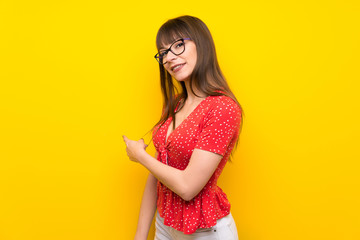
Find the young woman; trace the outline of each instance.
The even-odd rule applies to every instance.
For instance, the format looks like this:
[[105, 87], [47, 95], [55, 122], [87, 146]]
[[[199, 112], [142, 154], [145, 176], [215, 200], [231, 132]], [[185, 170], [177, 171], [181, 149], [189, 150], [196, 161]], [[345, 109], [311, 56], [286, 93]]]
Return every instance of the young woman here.
[[[217, 185], [217, 181], [238, 139], [242, 120], [242, 109], [230, 89], [219, 67], [212, 37], [207, 27], [200, 19], [190, 16], [182, 16], [167, 21], [158, 31], [156, 42], [158, 51], [155, 57], [159, 64], [161, 85], [164, 99], [163, 113], [159, 122], [155, 125], [153, 133], [153, 140], [156, 151], [155, 157], [150, 156], [145, 150], [147, 146], [142, 139], [138, 141], [130, 140], [124, 135], [128, 157], [133, 161], [139, 163], [149, 170], [149, 174], [143, 196], [135, 239], [146, 240], [151, 223], [157, 208], [155, 240], [177, 239], [212, 239], [231, 240], [238, 239], [235, 223], [230, 212], [230, 204], [225, 194]], [[182, 90], [178, 93], [174, 79], [180, 84]]]

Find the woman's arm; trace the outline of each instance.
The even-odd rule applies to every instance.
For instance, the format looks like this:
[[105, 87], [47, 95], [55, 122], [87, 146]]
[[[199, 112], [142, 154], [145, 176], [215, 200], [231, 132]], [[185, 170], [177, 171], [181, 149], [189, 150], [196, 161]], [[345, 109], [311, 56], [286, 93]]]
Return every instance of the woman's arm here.
[[185, 170], [180, 170], [164, 164], [154, 158], [145, 151], [146, 146], [142, 139], [138, 141], [129, 140], [125, 135], [124, 139], [127, 146], [127, 152], [129, 157], [132, 161], [139, 162], [151, 172], [154, 177], [155, 177], [184, 200], [188, 201], [195, 197], [198, 194], [208, 181], [214, 172], [222, 158], [222, 155], [199, 149], [194, 149], [188, 165]]
[[160, 181], [183, 199], [188, 201], [195, 197], [203, 188], [209, 180], [223, 157], [227, 151], [232, 141], [237, 139], [242, 118], [241, 109], [232, 99], [225, 96], [218, 96], [214, 101], [204, 122], [199, 138], [193, 151], [188, 165], [185, 170], [180, 170], [162, 163], [145, 152], [146, 146], [143, 140], [133, 141], [124, 136], [124, 140], [127, 146], [126, 150], [129, 157], [132, 161], [139, 162], [144, 166]]
[[158, 161], [144, 151], [139, 156], [138, 161], [144, 166], [158, 179], [169, 188], [186, 201], [193, 199], [203, 188], [209, 180], [212, 175], [213, 174], [222, 158], [222, 156], [211, 152], [198, 149], [194, 149], [194, 150], [189, 163], [185, 170], [180, 170], [164, 164]]
[[[157, 192], [156, 194], [157, 188], [156, 190], [157, 184], [157, 179], [150, 173], [149, 173], [145, 187], [142, 199], [140, 210], [137, 227], [135, 238], [135, 240], [146, 240], [148, 235], [149, 230], [156, 210]], [[157, 153], [156, 152], [155, 158], [157, 157]]]

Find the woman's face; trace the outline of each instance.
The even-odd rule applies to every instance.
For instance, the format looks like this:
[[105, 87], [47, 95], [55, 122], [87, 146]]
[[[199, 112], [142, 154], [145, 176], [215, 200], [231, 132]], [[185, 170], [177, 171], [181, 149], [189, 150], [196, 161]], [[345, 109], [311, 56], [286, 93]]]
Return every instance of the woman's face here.
[[[196, 64], [197, 58], [196, 46], [194, 42], [190, 40], [184, 40], [185, 49], [183, 53], [179, 55], [175, 55], [173, 52], [169, 51], [164, 59], [165, 64], [164, 65], [165, 69], [170, 73], [170, 75], [178, 81], [187, 81], [190, 77], [193, 71]], [[164, 46], [164, 49], [167, 49], [172, 45], [170, 44], [166, 46]]]

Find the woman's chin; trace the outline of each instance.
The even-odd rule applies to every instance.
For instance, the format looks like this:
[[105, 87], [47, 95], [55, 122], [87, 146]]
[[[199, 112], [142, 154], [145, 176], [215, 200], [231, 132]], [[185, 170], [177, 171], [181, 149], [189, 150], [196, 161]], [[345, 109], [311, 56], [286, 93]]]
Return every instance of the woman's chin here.
[[174, 77], [175, 80], [179, 82], [184, 82], [189, 81], [190, 77], [180, 77], [176, 78]]

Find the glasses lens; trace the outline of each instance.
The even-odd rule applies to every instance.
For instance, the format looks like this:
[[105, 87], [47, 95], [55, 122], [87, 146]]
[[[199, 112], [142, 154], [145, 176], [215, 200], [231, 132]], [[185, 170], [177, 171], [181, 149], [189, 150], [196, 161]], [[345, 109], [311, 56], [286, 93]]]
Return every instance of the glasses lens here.
[[160, 50], [157, 56], [157, 58], [159, 62], [159, 63], [164, 64], [164, 61], [162, 61], [166, 58], [167, 54], [167, 51], [165, 50], [161, 51]]
[[[185, 49], [185, 45], [183, 40], [181, 39], [175, 42], [171, 45], [170, 50], [172, 53], [176, 55], [179, 55], [183, 53]], [[165, 64], [167, 62], [163, 60], [165, 60], [168, 54], [168, 52], [169, 50], [161, 50], [163, 51], [159, 51], [157, 55], [155, 56], [159, 63], [161, 64]]]
[[177, 41], [171, 46], [171, 50], [175, 55], [179, 55], [184, 52], [185, 48], [184, 42], [183, 40], [179, 40]]

